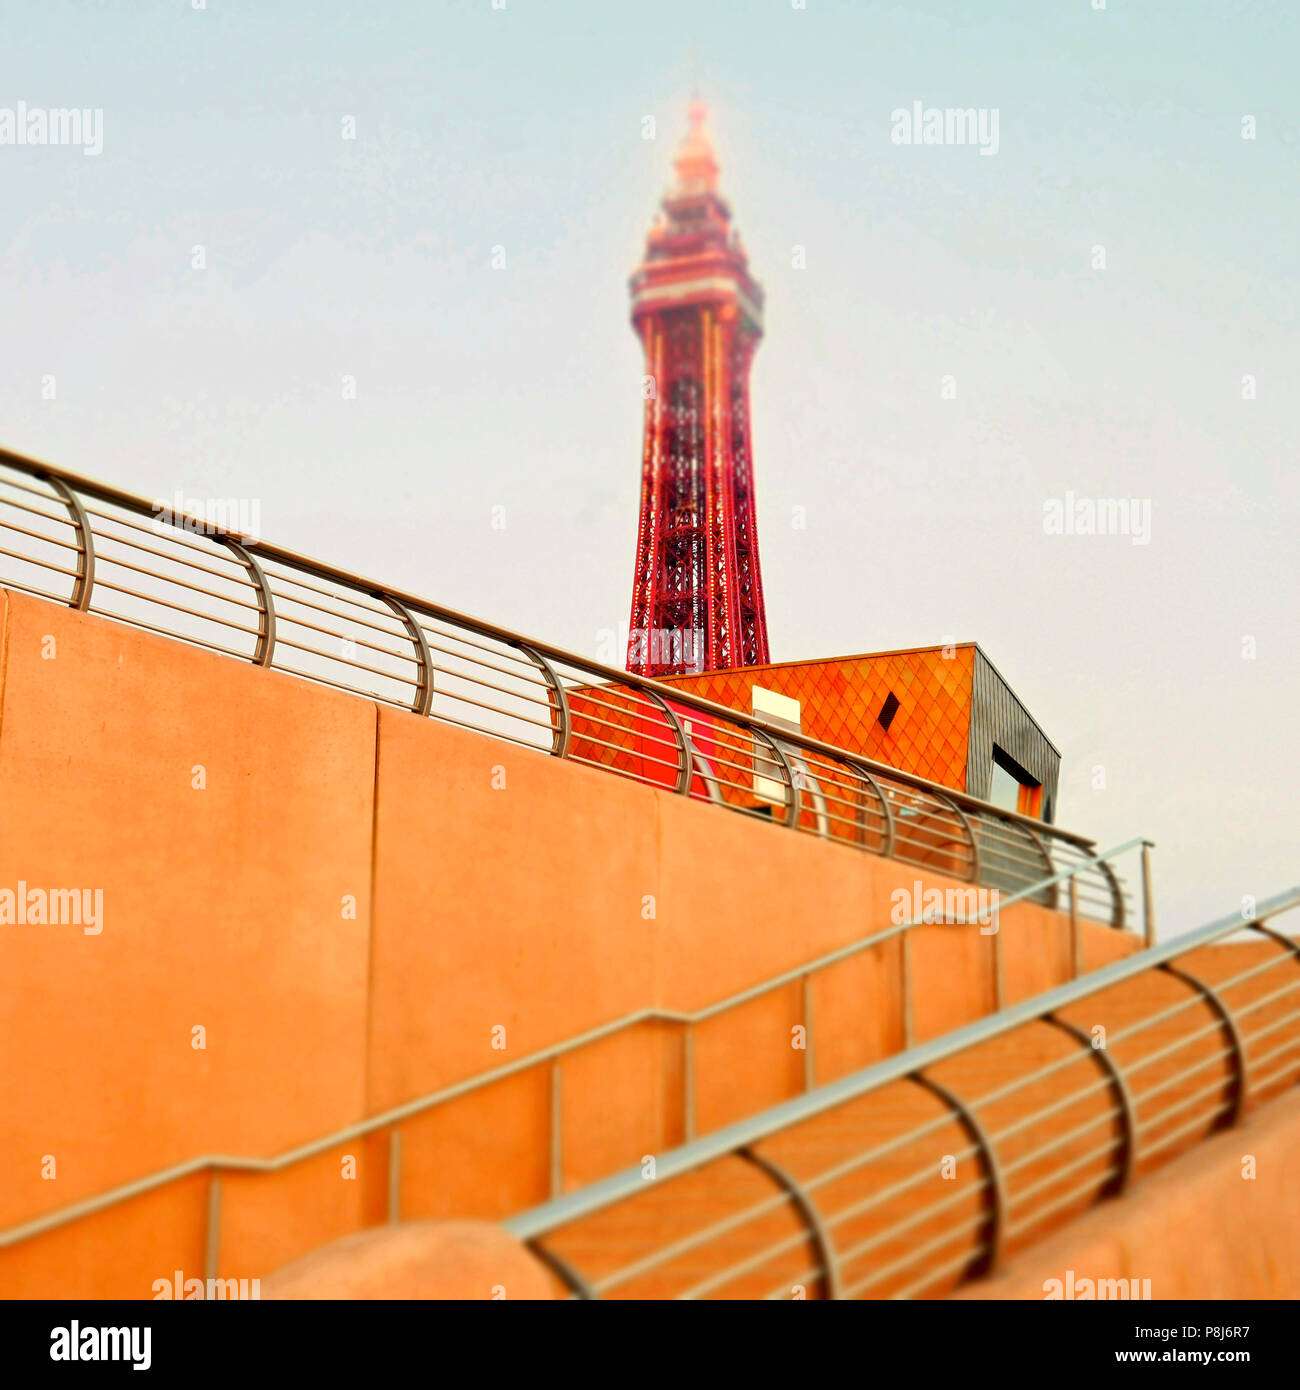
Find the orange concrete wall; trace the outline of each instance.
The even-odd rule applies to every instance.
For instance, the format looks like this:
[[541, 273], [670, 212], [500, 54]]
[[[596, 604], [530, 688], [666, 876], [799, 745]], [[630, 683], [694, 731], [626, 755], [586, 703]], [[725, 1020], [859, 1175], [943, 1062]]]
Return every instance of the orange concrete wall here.
[[[2, 704], [0, 708], [0, 885], [103, 888], [103, 931], [89, 936], [75, 926], [0, 925], [0, 1165], [0, 1223], [7, 1226], [204, 1152], [271, 1153], [364, 1114], [375, 712], [368, 704], [302, 682], [254, 673], [236, 663], [18, 594], [4, 601]], [[79, 1293], [138, 1287], [178, 1266], [201, 1267], [204, 1184], [199, 1180], [96, 1219], [94, 1249], [68, 1232], [2, 1253], [0, 1293], [57, 1288], [65, 1270]], [[356, 1184], [317, 1183], [305, 1172], [296, 1181], [343, 1230], [359, 1216]], [[345, 893], [359, 899], [355, 920], [340, 916]], [[196, 1027], [206, 1031], [204, 1049], [194, 1047]]]
[[[0, 884], [103, 888], [105, 930], [89, 936], [72, 927], [0, 925], [0, 1226], [10, 1226], [203, 1153], [267, 1157], [646, 1006], [693, 1010], [888, 924], [893, 889], [915, 883], [917, 870], [726, 812], [18, 594], [5, 594], [0, 703]], [[498, 1217], [548, 1195], [550, 1072], [533, 1069], [402, 1125], [402, 1216]], [[176, 1269], [201, 1275], [208, 1181], [201, 1176], [0, 1253], [0, 1294], [142, 1295]], [[231, 1175], [221, 1181], [221, 1273], [257, 1277], [326, 1241], [383, 1218], [387, 1202], [388, 1140], [375, 1135], [276, 1175]], [[564, 1182], [573, 1187], [683, 1138], [683, 1036], [670, 1025], [646, 1025], [567, 1060], [563, 1070]], [[697, 1122], [703, 1131], [799, 1089], [803, 1056], [789, 1045], [803, 1006], [792, 986], [696, 1030]], [[817, 1078], [824, 1081], [893, 1050], [901, 1041], [898, 946], [892, 942], [829, 970], [813, 988]], [[942, 1032], [992, 1007], [992, 941], [972, 928], [930, 928], [914, 936], [917, 1036]], [[1066, 978], [1066, 926], [1059, 916], [1025, 904], [1004, 913], [1002, 929], [1010, 998]], [[1089, 967], [1133, 949], [1133, 940], [1097, 927], [1084, 935]]]

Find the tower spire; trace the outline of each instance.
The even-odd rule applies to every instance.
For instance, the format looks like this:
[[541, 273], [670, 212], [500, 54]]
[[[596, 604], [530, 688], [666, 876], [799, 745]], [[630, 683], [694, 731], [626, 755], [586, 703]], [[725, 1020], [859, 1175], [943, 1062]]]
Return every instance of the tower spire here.
[[641, 674], [667, 675], [763, 664], [770, 660], [758, 554], [750, 450], [748, 375], [762, 331], [763, 291], [751, 275], [727, 205], [718, 192], [718, 162], [706, 126], [709, 111], [697, 94], [688, 108], [688, 130], [674, 157], [676, 179], [649, 234], [643, 261], [631, 277], [632, 321], [644, 347], [646, 390], [641, 501], [627, 668]]
[[674, 166], [677, 176], [677, 193], [684, 194], [689, 190], [716, 191], [719, 169], [712, 142], [705, 128], [709, 110], [696, 91], [688, 109], [689, 131], [679, 145], [674, 161]]

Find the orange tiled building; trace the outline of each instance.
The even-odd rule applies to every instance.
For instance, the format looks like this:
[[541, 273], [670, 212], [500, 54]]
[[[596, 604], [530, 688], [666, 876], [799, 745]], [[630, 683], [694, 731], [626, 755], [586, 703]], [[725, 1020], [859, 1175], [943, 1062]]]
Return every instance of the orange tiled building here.
[[[772, 716], [778, 709], [806, 735], [1017, 811], [1052, 821], [1056, 804], [1060, 753], [976, 643], [959, 644], [661, 677], [663, 681], [735, 710]], [[797, 701], [797, 712], [781, 700]]]

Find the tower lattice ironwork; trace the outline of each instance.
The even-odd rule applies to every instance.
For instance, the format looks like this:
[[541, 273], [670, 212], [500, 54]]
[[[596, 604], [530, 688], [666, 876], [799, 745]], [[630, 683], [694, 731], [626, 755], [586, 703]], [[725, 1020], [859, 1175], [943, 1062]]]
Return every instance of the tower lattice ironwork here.
[[653, 676], [765, 664], [770, 658], [757, 542], [750, 440], [749, 369], [762, 332], [763, 291], [752, 277], [729, 207], [717, 191], [719, 167], [705, 125], [707, 110], [697, 99], [689, 109], [690, 127], [674, 158], [676, 179], [648, 236], [644, 259], [631, 278], [631, 320], [643, 343], [645, 411], [641, 500], [627, 665], [630, 671]]

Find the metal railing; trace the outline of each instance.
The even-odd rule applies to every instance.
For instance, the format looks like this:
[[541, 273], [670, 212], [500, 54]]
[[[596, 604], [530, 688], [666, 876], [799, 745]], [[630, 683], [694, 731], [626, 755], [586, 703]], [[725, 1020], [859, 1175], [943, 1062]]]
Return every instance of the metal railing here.
[[[564, 1060], [572, 1054], [631, 1028], [649, 1025], [675, 1026], [681, 1033], [683, 1077], [682, 1131], [690, 1139], [696, 1132], [696, 1089], [695, 1028], [784, 987], [799, 984], [805, 1046], [802, 1082], [805, 1093], [815, 1089], [817, 1028], [813, 1004], [813, 982], [823, 971], [894, 939], [899, 941], [899, 979], [904, 1047], [912, 1044], [912, 971], [908, 932], [937, 924], [926, 914], [893, 924], [692, 1012], [649, 1008], [635, 1011], [512, 1062], [455, 1083], [268, 1159], [208, 1154], [162, 1170], [0, 1232], [0, 1249], [13, 1246], [169, 1185], [203, 1173], [210, 1178], [206, 1223], [206, 1277], [217, 1277], [222, 1218], [221, 1174], [226, 1173], [276, 1173], [370, 1134], [388, 1131], [388, 1216], [391, 1223], [400, 1220], [402, 1205], [401, 1124], [447, 1103], [537, 1067], [549, 1068], [550, 1105], [548, 1151], [550, 1189], [554, 1197], [562, 1191], [565, 1154], [562, 1102]], [[1006, 897], [1000, 897], [992, 910], [994, 1007], [1000, 1009], [1006, 1001], [999, 914], [1020, 901], [1040, 899], [1043, 890], [1063, 882], [1069, 885], [1081, 874], [1138, 849], [1146, 856], [1150, 842], [1135, 838]], [[1070, 957], [1072, 976], [1083, 969], [1078, 915], [1070, 919]], [[968, 925], [990, 925], [975, 903]]]
[[[1044, 883], [1042, 902], [1058, 908], [1058, 873], [1092, 858], [1093, 841], [656, 681], [635, 676], [228, 528], [206, 529], [163, 505], [9, 451], [0, 450], [0, 585], [517, 744], [846, 845], [1008, 891]], [[1126, 892], [1108, 864], [1073, 874], [1074, 911], [1122, 929], [1134, 915]]]
[[[1003, 1254], [1098, 1200], [1122, 1193], [1137, 1170], [1153, 1167], [1217, 1129], [1236, 1124], [1249, 1105], [1295, 1082], [1300, 1056], [1278, 1061], [1300, 1045], [1300, 945], [1270, 928], [1269, 919], [1300, 905], [1300, 887], [1260, 904], [1253, 921], [1231, 915], [657, 1157], [653, 1182], [640, 1165], [506, 1221], [579, 1297], [799, 1297], [916, 1297], [995, 1270]], [[1220, 942], [1245, 927], [1279, 949], [1246, 965]], [[945, 1160], [966, 1170], [966, 1182], [942, 1182]], [[718, 1195], [730, 1184], [740, 1194], [730, 1207]], [[1231, 973], [1207, 980], [1206, 964], [1223, 966]]]

